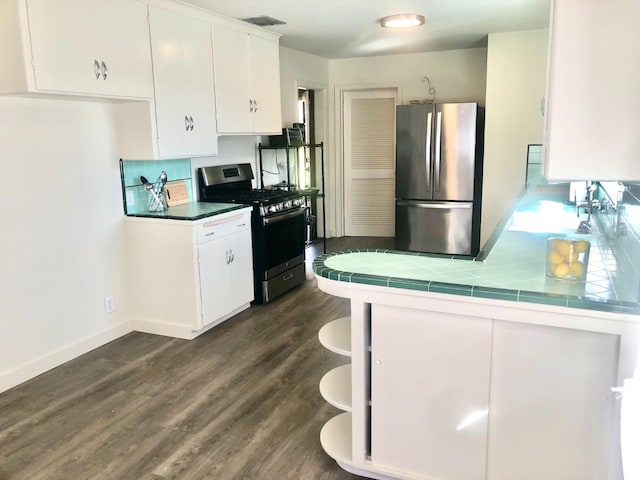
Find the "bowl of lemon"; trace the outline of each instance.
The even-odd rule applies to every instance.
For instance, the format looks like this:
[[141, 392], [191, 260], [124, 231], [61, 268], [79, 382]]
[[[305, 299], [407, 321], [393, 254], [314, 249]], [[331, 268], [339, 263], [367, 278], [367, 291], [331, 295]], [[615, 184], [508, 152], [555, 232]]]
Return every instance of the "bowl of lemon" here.
[[547, 241], [547, 251], [546, 274], [548, 278], [570, 282], [581, 282], [585, 281], [586, 277], [590, 247], [590, 242], [582, 239], [562, 238], [549, 238]]

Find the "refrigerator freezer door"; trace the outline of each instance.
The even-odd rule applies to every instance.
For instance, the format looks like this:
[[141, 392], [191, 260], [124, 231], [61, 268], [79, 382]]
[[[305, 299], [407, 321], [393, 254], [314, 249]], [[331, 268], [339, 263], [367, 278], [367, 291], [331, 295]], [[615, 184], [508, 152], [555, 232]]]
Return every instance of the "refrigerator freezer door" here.
[[[473, 201], [474, 195], [474, 181], [476, 157], [476, 144], [478, 107], [476, 103], [461, 103], [457, 104], [436, 104], [435, 119], [434, 158], [434, 178], [433, 200], [464, 201]], [[407, 198], [397, 194], [395, 198]]]
[[433, 115], [434, 105], [402, 105], [397, 107], [396, 130], [396, 198], [402, 198], [428, 200], [432, 198], [432, 178], [433, 173], [432, 150]]
[[446, 202], [396, 201], [396, 249], [434, 253], [471, 255], [472, 219], [473, 204], [469, 202], [458, 203]]

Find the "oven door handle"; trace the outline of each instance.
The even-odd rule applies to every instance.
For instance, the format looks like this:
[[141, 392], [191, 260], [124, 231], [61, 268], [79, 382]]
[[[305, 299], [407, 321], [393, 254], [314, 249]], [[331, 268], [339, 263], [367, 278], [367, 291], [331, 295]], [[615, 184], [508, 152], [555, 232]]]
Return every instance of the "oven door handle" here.
[[263, 218], [263, 225], [267, 225], [275, 223], [289, 219], [298, 216], [305, 214], [305, 208], [300, 209], [293, 212], [289, 212], [282, 214], [274, 216], [268, 217]]

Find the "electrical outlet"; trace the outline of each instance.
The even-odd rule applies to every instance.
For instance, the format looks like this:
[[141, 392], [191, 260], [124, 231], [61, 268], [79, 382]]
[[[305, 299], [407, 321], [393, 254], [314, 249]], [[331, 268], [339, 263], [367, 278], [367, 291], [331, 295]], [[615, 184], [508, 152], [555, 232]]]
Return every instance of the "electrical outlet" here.
[[114, 300], [113, 296], [108, 296], [104, 298], [104, 305], [105, 313], [107, 314], [112, 314], [115, 308]]

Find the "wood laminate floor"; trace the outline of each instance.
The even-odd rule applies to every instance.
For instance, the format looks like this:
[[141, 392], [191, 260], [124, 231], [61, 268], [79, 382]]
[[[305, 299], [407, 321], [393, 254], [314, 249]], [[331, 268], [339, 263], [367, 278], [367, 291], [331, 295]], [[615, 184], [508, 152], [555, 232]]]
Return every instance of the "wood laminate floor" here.
[[[326, 403], [319, 394], [318, 385], [323, 373], [350, 360], [325, 350], [318, 342], [316, 333], [325, 322], [349, 314], [349, 302], [318, 291], [308, 263], [306, 283], [266, 306], [254, 306], [191, 341], [133, 332], [0, 395], [0, 480], [150, 479], [343, 480], [359, 478], [344, 471], [322, 451], [318, 435], [324, 422], [341, 412]], [[390, 248], [392, 239], [360, 238], [328, 239], [328, 251], [352, 248]], [[307, 259], [314, 259], [322, 245], [308, 248]]]

